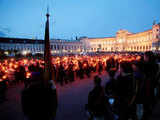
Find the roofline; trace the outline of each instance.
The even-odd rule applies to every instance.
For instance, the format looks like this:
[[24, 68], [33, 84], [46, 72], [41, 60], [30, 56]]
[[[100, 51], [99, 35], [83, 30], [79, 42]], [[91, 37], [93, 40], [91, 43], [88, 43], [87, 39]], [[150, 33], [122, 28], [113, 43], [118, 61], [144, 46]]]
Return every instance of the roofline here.
[[[148, 32], [153, 30], [151, 29], [149, 29], [142, 32], [139, 32], [135, 33], [129, 32], [129, 34], [126, 34], [129, 36], [139, 34], [144, 32]], [[116, 38], [116, 36], [112, 37], [103, 37], [91, 38], [93, 37], [89, 38], [88, 36], [88, 39], [99, 39], [112, 38]], [[116, 34], [118, 32], [117, 30]], [[124, 30], [125, 30], [125, 29], [124, 28]], [[127, 30], [126, 29], [126, 31], [127, 31]]]
[[131, 36], [132, 35], [140, 34], [146, 32], [152, 31], [152, 29], [149, 29], [142, 32], [140, 32], [129, 34], [127, 34]]
[[[20, 38], [8, 37], [0, 37], [0, 39], [10, 39], [23, 40], [45, 40], [43, 39], [36, 39], [24, 38]], [[61, 39], [56, 39], [53, 38], [49, 40], [58, 40], [71, 41], [75, 41], [77, 40], [73, 40]]]
[[[44, 40], [36, 39], [32, 39], [22, 38], [18, 38], [4, 37], [0, 37], [0, 43], [11, 43], [9, 42], [13, 43], [12, 42], [16, 43], [14, 42], [21, 43], [33, 43], [31, 42], [35, 43], [33, 42], [37, 43], [35, 42], [44, 43]], [[70, 40], [62, 39], [64, 40], [58, 39], [50, 39], [51, 44], [53, 41], [53, 43], [55, 42], [70, 43], [74, 43], [72, 44], [78, 43], [82, 43], [80, 41], [74, 40]], [[12, 39], [14, 41], [11, 42]]]
[[24, 38], [18, 38], [6, 37], [0, 37], [0, 39], [9, 39], [22, 40], [43, 40], [41, 39], [36, 39]]
[[112, 38], [116, 38], [114, 37], [98, 37], [96, 38], [87, 38], [90, 39], [99, 39]]

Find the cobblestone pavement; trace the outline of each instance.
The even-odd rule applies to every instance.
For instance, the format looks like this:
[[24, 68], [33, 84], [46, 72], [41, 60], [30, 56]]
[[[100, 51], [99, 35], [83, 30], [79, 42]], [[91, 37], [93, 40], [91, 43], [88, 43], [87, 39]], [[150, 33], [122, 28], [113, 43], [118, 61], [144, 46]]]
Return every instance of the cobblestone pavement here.
[[[81, 80], [79, 79], [72, 83], [70, 83], [61, 87], [62, 86], [57, 85], [58, 99], [59, 104], [57, 113], [56, 120], [86, 120], [87, 118], [84, 110], [84, 106], [87, 102], [88, 95], [89, 91], [93, 88], [93, 79], [94, 75], [97, 75], [94, 72], [91, 77], [92, 78], [85, 78]], [[24, 120], [23, 111], [22, 113], [21, 104], [21, 100], [20, 96], [21, 92], [24, 87], [25, 86], [21, 84], [13, 87], [10, 87], [7, 92], [7, 101], [1, 104], [0, 105], [0, 120]], [[103, 80], [106, 78], [106, 74], [104, 72], [102, 76], [101, 74], [101, 77], [103, 81], [102, 83], [104, 84], [106, 80]]]
[[[84, 106], [87, 102], [88, 95], [89, 91], [93, 88], [93, 77], [97, 74], [92, 74], [91, 78], [84, 78], [83, 80], [77, 79], [75, 82], [67, 84], [62, 87], [61, 87], [58, 85], [57, 84], [58, 100], [59, 104], [57, 113], [56, 120], [87, 120], [87, 117], [85, 113]], [[9, 88], [7, 92], [7, 99], [9, 99], [5, 102], [0, 104], [0, 120], [24, 120], [23, 112], [22, 111], [21, 106], [21, 102], [20, 95], [22, 90], [24, 86], [22, 84], [20, 85], [19, 85]], [[153, 116], [149, 119], [152, 120], [160, 120], [160, 102], [159, 102], [153, 111]], [[102, 81], [102, 85], [104, 85], [105, 84], [107, 80], [107, 76], [105, 72], [101, 75]]]

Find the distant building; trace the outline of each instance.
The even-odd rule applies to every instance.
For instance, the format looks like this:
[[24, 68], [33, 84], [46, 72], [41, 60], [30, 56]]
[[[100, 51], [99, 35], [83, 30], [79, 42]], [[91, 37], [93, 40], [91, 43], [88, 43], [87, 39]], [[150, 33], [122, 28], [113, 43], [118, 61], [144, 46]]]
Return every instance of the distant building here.
[[[2, 38], [1, 36], [0, 41], [0, 49], [5, 50], [14, 50], [21, 51], [19, 52], [23, 54], [30, 53], [34, 54], [39, 53], [43, 53], [44, 51], [44, 40], [38, 40], [28, 39], [12, 38]], [[83, 45], [81, 41], [75, 40], [77, 41], [54, 39], [53, 38], [50, 42], [51, 52], [53, 54], [66, 54], [71, 53], [75, 54], [79, 53], [83, 51]]]
[[[102, 52], [136, 52], [155, 51], [160, 51], [160, 23], [158, 24], [157, 25], [154, 21], [154, 23], [152, 27], [153, 28], [143, 32], [135, 33], [128, 32], [127, 30], [120, 30], [117, 32], [115, 37], [97, 38], [89, 38], [85, 36], [80, 38], [76, 40], [71, 40], [55, 39], [51, 39], [50, 41], [51, 53], [54, 54], [70, 54], [68, 53], [78, 54], [84, 52], [95, 52], [99, 51]], [[23, 39], [18, 38], [0, 38], [0, 49], [7, 50], [15, 50], [19, 51], [23, 54], [24, 53], [33, 53], [31, 54], [39, 53], [43, 53], [44, 51], [44, 40]]]
[[147, 31], [136, 33], [131, 33], [126, 30], [120, 30], [117, 32], [115, 37], [97, 38], [85, 38], [85, 37], [81, 39], [83, 42], [84, 46], [84, 50], [87, 52], [94, 52], [98, 51], [107, 52], [132, 52], [136, 51], [137, 52], [154, 51], [160, 51], [160, 22], [159, 24], [155, 24], [155, 21], [151, 29], [147, 30]]

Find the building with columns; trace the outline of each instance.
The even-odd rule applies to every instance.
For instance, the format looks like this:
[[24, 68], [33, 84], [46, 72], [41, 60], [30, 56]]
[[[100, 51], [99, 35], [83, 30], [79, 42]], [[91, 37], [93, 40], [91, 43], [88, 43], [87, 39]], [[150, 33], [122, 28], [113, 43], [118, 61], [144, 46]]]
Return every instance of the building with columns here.
[[54, 54], [68, 54], [69, 53], [78, 54], [82, 52], [83, 52], [83, 47], [84, 49], [82, 41], [78, 40], [64, 40], [58, 39], [60, 40], [52, 40], [50, 41], [51, 47], [50, 46], [51, 50], [51, 53]]
[[[160, 23], [156, 24], [154, 23], [151, 29], [142, 32], [136, 33], [132, 33], [126, 30], [120, 30], [117, 32], [115, 37], [96, 38], [92, 38], [82, 37], [80, 39], [76, 40], [53, 39], [50, 40], [50, 46], [52, 55], [57, 54], [79, 54], [83, 52], [98, 52], [96, 51], [103, 52], [136, 52], [155, 51], [160, 51]], [[19, 51], [23, 54], [30, 53], [34, 54], [37, 53], [43, 53], [44, 51], [44, 40], [23, 39], [15, 38], [2, 38], [1, 36], [0, 41], [0, 49], [5, 50], [15, 50]]]
[[[23, 54], [31, 53], [33, 54], [40, 53], [44, 53], [44, 40], [38, 40], [28, 39], [12, 38], [2, 38], [1, 36], [0, 41], [0, 49], [3, 50], [7, 51], [8, 50], [12, 50], [10, 51], [16, 50]], [[82, 52], [83, 52], [83, 43], [79, 40], [69, 40], [55, 39], [51, 39], [50, 42], [51, 53], [54, 54], [68, 54], [72, 53], [74, 54], [78, 54]]]
[[120, 30], [117, 32], [115, 37], [97, 38], [83, 38], [84, 50], [87, 52], [94, 52], [98, 51], [105, 52], [137, 52], [154, 51], [159, 51], [160, 49], [160, 23], [156, 24], [153, 24], [152, 29], [149, 29], [149, 30], [137, 33], [132, 33], [126, 30]]

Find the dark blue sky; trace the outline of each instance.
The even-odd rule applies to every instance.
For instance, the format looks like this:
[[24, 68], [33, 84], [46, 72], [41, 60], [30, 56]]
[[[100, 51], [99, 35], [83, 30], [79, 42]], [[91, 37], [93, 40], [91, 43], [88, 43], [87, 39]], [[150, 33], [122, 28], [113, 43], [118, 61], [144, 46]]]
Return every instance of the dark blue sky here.
[[160, 0], [0, 0], [0, 36], [16, 37], [31, 38], [35, 38], [44, 39], [45, 20], [46, 21], [45, 15], [47, 10], [47, 4], [49, 4], [50, 14], [51, 14], [50, 21], [50, 38], [61, 38], [70, 39], [76, 36], [101, 37], [106, 37], [115, 36], [115, 33], [120, 29], [125, 29], [131, 32], [140, 32], [152, 28], [153, 19], [160, 23], [160, 12], [159, 14], [160, 9], [159, 4], [160, 6]]

